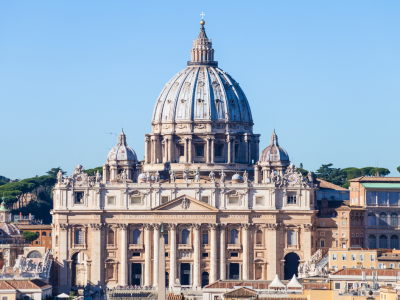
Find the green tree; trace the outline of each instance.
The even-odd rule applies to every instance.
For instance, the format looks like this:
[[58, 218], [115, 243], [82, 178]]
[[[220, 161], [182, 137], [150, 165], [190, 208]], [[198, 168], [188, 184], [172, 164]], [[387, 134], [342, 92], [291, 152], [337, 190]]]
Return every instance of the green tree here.
[[61, 170], [62, 174], [65, 175], [66, 175], [66, 171], [64, 171], [60, 168], [62, 167], [56, 167], [58, 168], [53, 168], [46, 172], [49, 176], [56, 178], [57, 178], [57, 175], [60, 170]]
[[30, 243], [35, 240], [39, 237], [39, 233], [28, 231], [23, 231], [23, 235], [25, 239], [28, 243]]
[[86, 170], [85, 172], [90, 176], [94, 176], [97, 172], [98, 171], [99, 171], [101, 175], [103, 172], [103, 167], [101, 166], [99, 167], [98, 167]]
[[324, 164], [317, 170], [315, 174], [317, 178], [330, 182], [337, 185], [342, 186], [346, 181], [347, 175], [346, 171], [343, 170], [339, 168], [332, 168], [333, 164], [331, 163], [329, 164]]
[[397, 170], [400, 174], [400, 165], [398, 168], [397, 166]]

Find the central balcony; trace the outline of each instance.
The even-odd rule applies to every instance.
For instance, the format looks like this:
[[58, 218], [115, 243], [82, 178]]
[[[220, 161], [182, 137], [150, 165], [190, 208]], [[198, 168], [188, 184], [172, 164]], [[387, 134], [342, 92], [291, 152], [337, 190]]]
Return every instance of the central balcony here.
[[143, 244], [129, 244], [129, 249], [132, 250], [143, 250], [144, 248]]
[[231, 250], [239, 250], [241, 249], [241, 245], [237, 244], [228, 244], [228, 248], [226, 249]]
[[192, 250], [192, 248], [193, 246], [189, 244], [178, 244], [178, 250]]

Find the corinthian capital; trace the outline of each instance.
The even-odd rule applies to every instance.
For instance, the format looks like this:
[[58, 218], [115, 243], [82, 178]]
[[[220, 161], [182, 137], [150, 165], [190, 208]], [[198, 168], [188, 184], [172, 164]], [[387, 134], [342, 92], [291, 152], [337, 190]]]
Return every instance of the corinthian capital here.
[[153, 226], [151, 225], [153, 224], [148, 223], [144, 223], [143, 226], [146, 230], [151, 230]]
[[128, 224], [124, 223], [120, 223], [116, 225], [119, 227], [118, 228], [122, 230], [127, 230], [128, 226]]
[[67, 230], [69, 226], [69, 224], [65, 223], [60, 223], [59, 225], [61, 230]]
[[313, 227], [312, 224], [303, 224], [303, 229], [307, 232], [308, 232], [312, 231]]
[[250, 224], [248, 223], [242, 223], [241, 226], [243, 229], [248, 230], [250, 228]]
[[198, 230], [196, 229], [200, 229], [201, 225], [200, 223], [193, 223], [191, 226], [192, 228]]
[[159, 230], [161, 226], [159, 223], [154, 223], [153, 225], [152, 223], [154, 230]]
[[104, 225], [103, 223], [90, 223], [90, 225], [91, 229], [96, 231], [101, 230]]
[[176, 230], [176, 229], [178, 225], [177, 223], [170, 223], [168, 224], [170, 229], [172, 230]]
[[216, 230], [217, 229], [219, 224], [215, 223], [210, 223], [209, 225], [212, 230]]

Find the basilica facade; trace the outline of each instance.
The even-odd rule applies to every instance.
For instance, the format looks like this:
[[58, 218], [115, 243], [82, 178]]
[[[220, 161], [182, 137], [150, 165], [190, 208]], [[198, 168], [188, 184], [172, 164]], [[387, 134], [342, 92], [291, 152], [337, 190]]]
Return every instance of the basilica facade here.
[[239, 84], [226, 72], [219, 68], [215, 59], [211, 40], [207, 37], [202, 19], [199, 37], [194, 41], [188, 66], [172, 78], [162, 90], [156, 102], [151, 121], [152, 132], [145, 135], [145, 160], [138, 161], [135, 151], [128, 145], [123, 130], [119, 135], [117, 144], [109, 153], [101, 175], [88, 176], [83, 167], [78, 165], [71, 176], [64, 178], [60, 173], [54, 191], [53, 228], [53, 246], [55, 265], [54, 279], [57, 292], [68, 292], [72, 287], [90, 285], [95, 289], [125, 285], [158, 286], [159, 239], [162, 233], [165, 239], [166, 279], [168, 287], [178, 278], [183, 286], [201, 287], [218, 279], [271, 280], [278, 274], [282, 278], [290, 278], [296, 273], [299, 263], [308, 259], [314, 253], [315, 191], [317, 187], [310, 173], [306, 178], [290, 163], [288, 154], [279, 144], [277, 134], [273, 131], [269, 146], [259, 153], [259, 135], [253, 133], [253, 121], [249, 102]]

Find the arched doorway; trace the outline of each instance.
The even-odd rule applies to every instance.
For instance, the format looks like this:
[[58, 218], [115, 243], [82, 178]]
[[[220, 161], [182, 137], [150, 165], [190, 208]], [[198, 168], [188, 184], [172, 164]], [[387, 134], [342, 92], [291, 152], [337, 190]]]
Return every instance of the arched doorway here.
[[207, 272], [203, 272], [202, 275], [201, 280], [202, 280], [201, 284], [202, 288], [207, 285], [209, 284], [209, 273]]
[[239, 264], [237, 263], [230, 263], [229, 266], [229, 279], [234, 279], [238, 280], [239, 278], [239, 270], [240, 272]]
[[87, 282], [87, 275], [86, 256], [84, 253], [78, 252], [71, 256], [72, 264], [72, 269], [71, 267], [72, 275], [72, 285], [77, 287], [86, 286]]
[[293, 276], [295, 273], [297, 277], [298, 275], [298, 269], [300, 257], [295, 253], [294, 252], [290, 252], [292, 253], [288, 253], [285, 257], [284, 270], [284, 279], [286, 280], [290, 280]]

